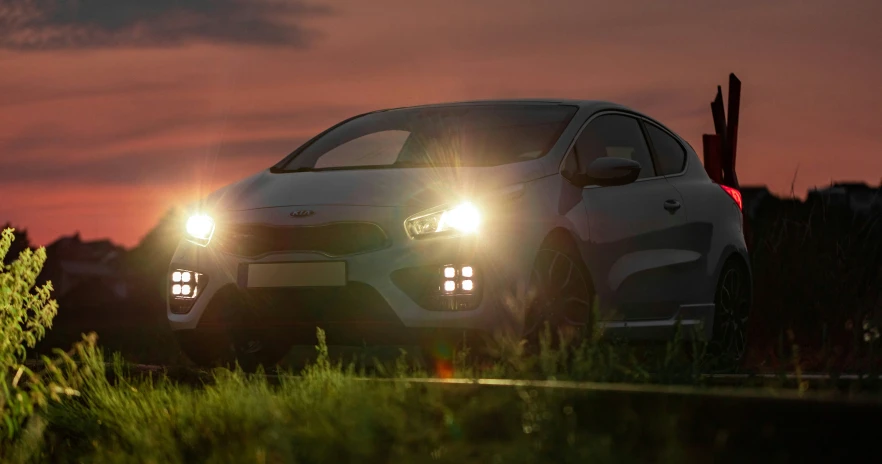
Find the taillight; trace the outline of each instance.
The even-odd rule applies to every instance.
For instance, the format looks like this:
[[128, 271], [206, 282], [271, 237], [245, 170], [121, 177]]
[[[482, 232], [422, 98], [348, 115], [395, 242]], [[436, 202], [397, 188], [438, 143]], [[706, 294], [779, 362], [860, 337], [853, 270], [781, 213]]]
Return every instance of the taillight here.
[[742, 197], [740, 191], [735, 188], [725, 185], [719, 184], [720, 186], [732, 199], [735, 202], [741, 212], [743, 210]]

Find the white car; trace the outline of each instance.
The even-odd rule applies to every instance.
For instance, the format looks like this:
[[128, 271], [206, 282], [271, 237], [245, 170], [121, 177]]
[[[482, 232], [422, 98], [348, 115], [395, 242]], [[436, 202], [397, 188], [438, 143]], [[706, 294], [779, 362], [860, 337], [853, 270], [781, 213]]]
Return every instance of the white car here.
[[314, 137], [274, 166], [210, 194], [187, 221], [186, 232], [171, 261], [168, 276], [168, 318], [186, 354], [197, 363], [208, 364], [236, 359], [243, 364], [275, 364], [293, 344], [314, 344], [316, 326], [325, 330], [330, 344], [428, 344], [506, 329], [530, 338], [548, 322], [552, 329], [600, 324], [604, 333], [636, 339], [670, 338], [680, 323], [684, 334], [697, 333], [711, 341], [713, 348], [735, 360], [743, 356], [751, 290], [750, 267], [742, 229], [741, 197], [737, 190], [711, 182], [690, 144], [658, 122], [626, 107], [602, 101], [529, 100], [451, 103], [377, 111], [347, 119]]

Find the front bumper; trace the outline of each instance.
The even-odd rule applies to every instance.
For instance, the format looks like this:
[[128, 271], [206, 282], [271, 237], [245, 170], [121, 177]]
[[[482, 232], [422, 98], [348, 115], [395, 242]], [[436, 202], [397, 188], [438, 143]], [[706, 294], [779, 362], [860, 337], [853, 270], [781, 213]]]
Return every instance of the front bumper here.
[[[215, 246], [202, 247], [186, 241], [181, 242], [170, 264], [169, 270], [185, 269], [206, 275], [206, 284], [188, 312], [180, 315], [169, 306], [167, 313], [172, 330], [182, 330], [218, 327], [228, 322], [222, 316], [229, 302], [245, 303], [257, 311], [259, 324], [314, 333], [316, 325], [330, 332], [361, 334], [373, 333], [383, 340], [392, 340], [403, 334], [406, 339], [426, 331], [441, 330], [491, 332], [518, 321], [502, 300], [514, 288], [511, 284], [528, 276], [530, 262], [526, 248], [497, 237], [490, 241], [484, 235], [414, 240], [406, 236], [400, 223], [408, 212], [385, 212], [388, 218], [383, 226], [389, 237], [389, 245], [381, 249], [365, 253], [334, 257], [312, 252], [288, 252], [268, 254], [257, 258], [248, 258], [225, 253]], [[401, 280], [402, 271], [415, 268], [434, 269], [451, 263], [474, 266], [480, 280], [480, 299], [472, 310], [431, 310]], [[300, 262], [301, 261], [346, 261], [347, 286], [316, 289], [291, 288], [249, 289], [244, 287], [240, 276], [242, 267], [254, 263]], [[258, 221], [253, 215], [276, 213], [256, 211], [245, 221]]]

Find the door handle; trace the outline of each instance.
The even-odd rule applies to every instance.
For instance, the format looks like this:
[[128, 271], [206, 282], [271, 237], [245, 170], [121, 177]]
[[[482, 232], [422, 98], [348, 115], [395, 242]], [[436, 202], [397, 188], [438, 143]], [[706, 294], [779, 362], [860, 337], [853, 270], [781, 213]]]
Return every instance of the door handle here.
[[668, 212], [673, 213], [680, 209], [681, 205], [679, 201], [671, 199], [664, 201], [664, 207]]

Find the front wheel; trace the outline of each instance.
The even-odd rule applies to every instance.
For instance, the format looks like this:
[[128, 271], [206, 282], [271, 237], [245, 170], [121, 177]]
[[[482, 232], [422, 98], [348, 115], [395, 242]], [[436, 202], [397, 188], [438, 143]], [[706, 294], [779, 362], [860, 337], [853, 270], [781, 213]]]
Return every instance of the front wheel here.
[[594, 323], [593, 303], [594, 299], [594, 290], [587, 269], [574, 246], [553, 243], [544, 245], [537, 254], [532, 271], [531, 287], [534, 293], [524, 321], [524, 334], [528, 342], [537, 343], [548, 325], [553, 343], [557, 342], [560, 334], [570, 334], [576, 336], [591, 337]]

